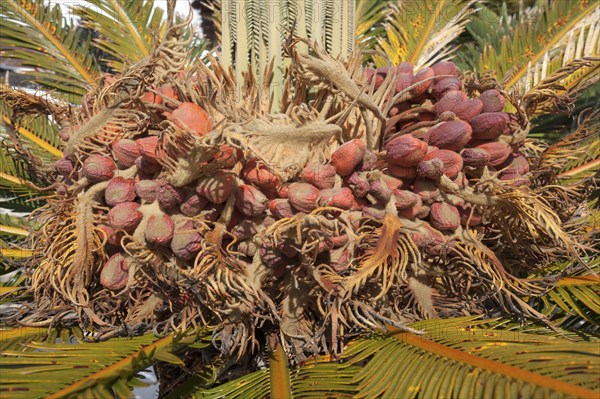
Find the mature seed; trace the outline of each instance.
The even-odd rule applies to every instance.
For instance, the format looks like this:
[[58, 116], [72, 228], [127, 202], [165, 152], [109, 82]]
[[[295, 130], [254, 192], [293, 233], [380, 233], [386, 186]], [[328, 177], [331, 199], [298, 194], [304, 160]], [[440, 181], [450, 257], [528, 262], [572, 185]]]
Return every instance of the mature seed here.
[[179, 206], [183, 201], [184, 197], [184, 193], [182, 189], [173, 187], [172, 185], [165, 183], [161, 184], [157, 191], [157, 199], [162, 208], [166, 210], [170, 210], [175, 208]]
[[427, 151], [427, 143], [412, 136], [406, 134], [395, 138], [388, 142], [385, 147], [386, 151], [386, 157], [389, 162], [399, 166], [406, 167], [416, 166], [425, 156]]
[[194, 193], [189, 195], [185, 201], [180, 205], [180, 209], [181, 213], [188, 217], [192, 217], [198, 215], [205, 208], [209, 201], [205, 198], [197, 194]]
[[158, 164], [158, 161], [156, 153], [156, 149], [158, 145], [158, 136], [150, 136], [142, 138], [136, 140], [136, 141], [140, 155], [142, 156], [144, 160]]
[[209, 116], [203, 108], [194, 103], [189, 102], [185, 102], [181, 104], [172, 112], [171, 119], [175, 125], [182, 129], [189, 129], [197, 135], [202, 136], [212, 129], [212, 122]]
[[195, 227], [193, 221], [189, 220], [185, 222], [178, 224], [175, 228], [172, 240], [170, 246], [173, 253], [178, 257], [185, 260], [191, 260], [198, 252], [202, 246], [202, 237]]
[[129, 269], [132, 264], [131, 258], [120, 252], [110, 257], [102, 268], [100, 275], [100, 284], [106, 288], [113, 291], [119, 291], [126, 287], [129, 275]]
[[258, 187], [264, 190], [274, 190], [278, 187], [280, 183], [280, 179], [273, 173], [269, 169], [265, 164], [259, 163], [255, 161], [249, 161], [245, 166], [242, 174], [246, 182], [253, 184]]
[[395, 189], [392, 193], [394, 198], [397, 209], [406, 209], [411, 208], [417, 204], [420, 200], [419, 196], [412, 192], [407, 190]]
[[95, 183], [108, 180], [112, 178], [114, 174], [116, 167], [115, 163], [109, 158], [98, 154], [95, 154], [88, 157], [84, 162], [82, 168], [82, 172], [83, 176], [87, 178], [90, 182]]
[[196, 188], [196, 192], [200, 195], [206, 197], [211, 203], [220, 204], [226, 201], [234, 190], [237, 184], [234, 175], [231, 174], [224, 171], [217, 171], [211, 176], [200, 179]]
[[436, 202], [431, 205], [430, 212], [430, 220], [432, 226], [439, 230], [455, 230], [460, 224], [460, 215], [458, 209], [454, 206], [444, 202]]
[[250, 217], [258, 216], [265, 212], [268, 206], [268, 199], [263, 193], [253, 186], [244, 184], [239, 186], [236, 192], [236, 208], [243, 214]]
[[141, 180], [136, 182], [134, 186], [134, 190], [136, 195], [141, 198], [144, 202], [150, 203], [154, 202], [157, 198], [158, 190], [161, 184], [161, 181], [151, 180]]
[[482, 113], [496, 112], [500, 112], [504, 108], [505, 100], [504, 96], [494, 89], [490, 89], [482, 92], [479, 98], [483, 104]]
[[134, 140], [126, 139], [121, 139], [116, 141], [112, 144], [113, 154], [117, 161], [123, 166], [127, 168], [131, 167], [135, 164], [135, 160], [141, 155], [138, 145]]
[[318, 200], [319, 206], [334, 207], [346, 210], [351, 209], [355, 203], [355, 199], [350, 189], [346, 187], [341, 188], [333, 188], [321, 190]]
[[327, 164], [326, 165], [320, 164], [312, 164], [305, 167], [300, 174], [300, 178], [304, 181], [313, 185], [320, 189], [333, 188], [336, 178], [336, 171], [334, 166]]
[[427, 161], [436, 158], [440, 159], [442, 161], [445, 175], [451, 178], [455, 177], [463, 168], [463, 161], [460, 155], [453, 151], [442, 149], [432, 151], [425, 156], [424, 161]]
[[366, 145], [361, 139], [354, 139], [344, 144], [334, 151], [331, 158], [331, 163], [335, 168], [337, 173], [342, 176], [346, 176], [352, 173], [355, 168], [362, 160], [366, 151]]
[[134, 189], [136, 182], [132, 179], [128, 179], [121, 177], [113, 177], [109, 182], [105, 190], [105, 200], [107, 204], [111, 207], [123, 202], [133, 202], [136, 198], [136, 194]]
[[282, 198], [278, 198], [270, 201], [269, 205], [269, 209], [272, 215], [278, 219], [287, 218], [293, 217], [294, 211], [288, 199]]
[[453, 121], [447, 121], [437, 125], [430, 129], [429, 134], [429, 143], [441, 149], [446, 149], [454, 151], [458, 151], [463, 148], [470, 139], [472, 135], [472, 131], [471, 127], [468, 123], [461, 120], [455, 120]]
[[122, 229], [130, 233], [130, 232], [134, 231], [142, 219], [143, 215], [139, 210], [139, 204], [132, 202], [123, 202], [110, 209], [107, 216], [109, 225], [116, 229]]
[[308, 213], [317, 208], [317, 200], [320, 194], [320, 192], [318, 188], [308, 183], [294, 183], [290, 185], [288, 194], [291, 205], [298, 211]]
[[170, 243], [174, 233], [174, 225], [173, 221], [169, 215], [164, 214], [160, 215], [153, 215], [149, 217], [145, 233], [146, 241], [152, 244], [167, 246]]

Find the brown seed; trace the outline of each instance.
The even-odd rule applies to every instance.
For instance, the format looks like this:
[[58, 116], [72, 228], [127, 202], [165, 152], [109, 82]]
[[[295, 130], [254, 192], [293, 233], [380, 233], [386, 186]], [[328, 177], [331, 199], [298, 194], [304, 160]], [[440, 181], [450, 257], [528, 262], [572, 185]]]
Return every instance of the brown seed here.
[[503, 112], [488, 112], [476, 116], [469, 121], [473, 131], [473, 139], [478, 140], [492, 140], [497, 138], [501, 135], [510, 133], [510, 129], [508, 125], [510, 118], [508, 114]]
[[146, 242], [153, 244], [166, 246], [171, 242], [174, 232], [174, 224], [170, 216], [165, 214], [160, 215], [153, 215], [149, 217], [145, 233]]
[[357, 198], [361, 198], [365, 197], [368, 193], [369, 189], [369, 184], [368, 180], [364, 177], [362, 173], [354, 172], [351, 175], [345, 178], [345, 182], [352, 191], [354, 196]]
[[430, 179], [436, 181], [440, 179], [444, 174], [444, 165], [441, 159], [437, 158], [432, 159], [420, 162], [416, 169], [418, 177]]
[[384, 218], [386, 214], [386, 211], [384, 206], [363, 206], [362, 209], [362, 213], [363, 217], [378, 220], [380, 220]]
[[440, 99], [439, 101], [434, 104], [433, 109], [436, 113], [436, 114], [441, 115], [443, 112], [452, 111], [457, 104], [464, 100], [468, 98], [464, 92], [457, 90], [448, 90]]
[[439, 230], [455, 230], [460, 224], [460, 215], [458, 210], [455, 206], [448, 204], [444, 202], [436, 202], [431, 205], [429, 218], [430, 216], [431, 225], [435, 228]]
[[100, 274], [100, 284], [106, 288], [113, 291], [119, 291], [126, 287], [129, 275], [129, 269], [132, 263], [131, 258], [120, 252], [110, 257], [103, 267]]
[[128, 232], [133, 232], [142, 219], [143, 215], [139, 210], [139, 204], [132, 202], [123, 202], [110, 209], [107, 216], [108, 222], [113, 229], [122, 229]]
[[392, 190], [399, 188], [404, 184], [402, 180], [383, 174], [380, 177], [381, 181], [386, 184], [389, 189]]
[[328, 165], [316, 164], [312, 164], [305, 167], [300, 174], [300, 178], [304, 181], [313, 185], [320, 189], [325, 189], [334, 187], [336, 176], [336, 171], [334, 166], [327, 164]]
[[339, 147], [338, 149], [333, 152], [331, 159], [331, 163], [335, 168], [337, 173], [342, 176], [346, 176], [352, 173], [355, 168], [362, 160], [366, 151], [366, 145], [361, 139], [354, 139]]
[[294, 216], [294, 212], [290, 203], [288, 199], [282, 198], [278, 198], [270, 201], [269, 205], [269, 209], [272, 215], [279, 219], [286, 218], [290, 218]]
[[424, 159], [425, 161], [437, 158], [442, 160], [444, 167], [444, 174], [451, 178], [455, 177], [463, 168], [463, 161], [460, 155], [453, 151], [442, 149], [429, 152]]
[[435, 199], [440, 193], [440, 192], [436, 185], [432, 180], [421, 178], [417, 178], [414, 183], [412, 191], [421, 198], [424, 203], [429, 203]]
[[243, 214], [250, 217], [258, 216], [265, 212], [268, 206], [268, 199], [263, 193], [253, 186], [243, 184], [238, 187], [236, 194], [236, 208]]
[[112, 178], [114, 174], [116, 167], [115, 163], [109, 158], [99, 154], [95, 154], [88, 157], [84, 162], [82, 168], [82, 172], [83, 176], [87, 178], [90, 182], [95, 183], [108, 180]]
[[385, 147], [386, 151], [386, 157], [389, 162], [399, 166], [406, 167], [416, 166], [425, 156], [427, 149], [427, 143], [412, 136], [406, 134], [395, 138], [388, 142]]
[[121, 177], [113, 177], [109, 182], [105, 190], [105, 200], [108, 205], [112, 207], [120, 203], [125, 202], [131, 202], [135, 200], [136, 196], [134, 188], [136, 183], [133, 179], [128, 179]]
[[402, 91], [406, 89], [412, 85], [414, 81], [414, 76], [412, 72], [413, 71], [409, 72], [402, 72], [398, 73], [397, 77], [396, 86], [396, 92], [398, 92]]
[[441, 254], [446, 243], [446, 240], [443, 234], [439, 231], [433, 228], [427, 223], [423, 222], [416, 231], [411, 231], [410, 234], [413, 241], [418, 247], [427, 253], [433, 255], [439, 255]]
[[483, 104], [482, 113], [497, 112], [501, 112], [505, 104], [505, 100], [504, 96], [494, 89], [484, 91], [479, 98]]
[[415, 206], [420, 199], [418, 195], [412, 192], [407, 190], [396, 189], [392, 191], [395, 200], [395, 204], [397, 209], [407, 209]]
[[233, 167], [237, 162], [243, 158], [242, 152], [238, 149], [225, 144], [219, 150], [214, 156], [213, 159], [221, 164], [225, 168]]
[[351, 209], [355, 203], [355, 199], [350, 189], [346, 187], [340, 188], [333, 188], [321, 190], [318, 201], [319, 206], [334, 207], [342, 209], [347, 210]]
[[479, 99], [467, 99], [461, 101], [456, 104], [452, 111], [454, 112], [457, 117], [465, 121], [469, 121], [473, 118], [480, 114], [483, 104]]
[[[358, 166], [357, 169], [360, 171], [370, 171], [375, 169], [377, 165], [377, 161], [378, 159], [376, 154], [368, 150], [367, 150], [362, 160]], [[326, 188], [328, 187], [323, 187]]]
[[54, 168], [56, 172], [67, 178], [70, 177], [71, 173], [72, 173], [74, 168], [74, 164], [73, 161], [68, 158], [59, 158], [54, 164]]
[[211, 119], [204, 109], [195, 103], [187, 102], [182, 103], [172, 112], [171, 119], [175, 125], [182, 129], [188, 128], [197, 135], [202, 136], [212, 129], [212, 123]]
[[455, 77], [446, 77], [439, 80], [435, 82], [432, 86], [432, 93], [434, 97], [439, 100], [447, 91], [454, 90], [458, 90], [458, 91], [462, 90], [462, 84], [459, 78]]
[[398, 74], [399, 73], [411, 73], [412, 75], [414, 67], [413, 66], [410, 62], [406, 61], [405, 62], [401, 62], [397, 67]]
[[174, 107], [173, 108], [177, 106], [173, 101], [168, 101], [168, 99], [171, 99], [178, 100], [178, 95], [170, 84], [165, 83], [160, 86], [159, 91], [166, 106], [170, 107]]
[[474, 148], [485, 150], [490, 156], [489, 165], [495, 167], [500, 165], [510, 156], [511, 150], [510, 146], [506, 142], [502, 141], [490, 141], [492, 142], [475, 143]]
[[250, 257], [253, 257], [258, 249], [258, 246], [251, 240], [247, 240], [239, 243], [237, 248], [238, 252]]
[[243, 219], [233, 227], [230, 230], [231, 234], [239, 241], [242, 241], [254, 237], [257, 233], [257, 226], [262, 225], [262, 218], [256, 218], [250, 219], [246, 218]]
[[158, 145], [158, 136], [150, 136], [142, 138], [136, 140], [136, 141], [140, 155], [147, 161], [153, 162], [158, 164], [158, 161], [156, 153], [156, 149]]
[[398, 209], [398, 215], [401, 217], [409, 219], [413, 219], [422, 211], [423, 205], [422, 200], [418, 197], [415, 204], [410, 207], [409, 207], [402, 209]]
[[113, 154], [118, 162], [123, 166], [127, 168], [131, 167], [135, 164], [135, 160], [141, 155], [138, 145], [134, 140], [126, 139], [121, 139], [116, 141], [112, 144]]
[[146, 202], [150, 203], [154, 202], [157, 198], [157, 193], [160, 186], [161, 182], [154, 180], [141, 180], [136, 182], [134, 186], [134, 190], [136, 195]]
[[481, 224], [482, 220], [481, 214], [477, 211], [472, 209], [471, 205], [464, 205], [460, 206], [457, 206], [460, 216], [461, 225], [471, 227], [476, 226]]
[[440, 61], [442, 62], [438, 62], [431, 67], [434, 72], [436, 76], [445, 75], [457, 75], [457, 70], [456, 65], [454, 62], [450, 61]]
[[490, 160], [490, 154], [483, 149], [473, 148], [466, 148], [460, 153], [463, 159], [464, 165], [474, 167], [479, 167], [488, 165]]
[[308, 183], [291, 183], [288, 194], [291, 205], [298, 211], [308, 213], [317, 208], [317, 202], [320, 192], [318, 188]]
[[194, 193], [189, 196], [180, 206], [180, 212], [186, 216], [191, 217], [198, 215], [205, 208], [208, 203], [207, 199], [199, 195]]
[[149, 160], [143, 157], [138, 157], [135, 162], [135, 165], [139, 172], [139, 173], [143, 174], [147, 176], [152, 176], [161, 171], [163, 166], [155, 162]]
[[472, 134], [471, 126], [468, 123], [461, 120], [455, 120], [453, 121], [447, 121], [439, 124], [430, 129], [429, 134], [429, 143], [441, 149], [445, 149], [455, 151], [462, 149], [471, 138]]
[[406, 182], [409, 182], [417, 176], [416, 167], [404, 167], [388, 162], [388, 173], [393, 176], [401, 179]]
[[236, 181], [233, 175], [224, 171], [217, 171], [211, 176], [200, 179], [195, 191], [200, 195], [206, 198], [211, 202], [217, 204], [221, 204], [227, 200], [236, 187]]
[[390, 199], [392, 195], [392, 189], [389, 188], [387, 184], [386, 184], [380, 179], [376, 179], [371, 181], [370, 180], [369, 192], [377, 201], [382, 204], [386, 204]]
[[174, 187], [167, 183], [163, 183], [165, 184], [161, 184], [157, 191], [157, 199], [161, 207], [166, 210], [170, 210], [175, 208], [179, 206], [183, 201], [184, 197], [184, 193], [182, 189]]
[[524, 156], [520, 155], [515, 156], [511, 155], [504, 163], [506, 165], [501, 171], [501, 175], [522, 175], [526, 174], [529, 170], [529, 164], [527, 160]]
[[[415, 84], [435, 76], [434, 70], [428, 67], [425, 67], [418, 72], [414, 76], [413, 84]], [[412, 92], [416, 96], [423, 94], [432, 86], [433, 81], [432, 80], [428, 80], [423, 83], [415, 87]]]
[[264, 190], [274, 190], [278, 187], [280, 183], [280, 179], [273, 173], [269, 169], [265, 164], [259, 163], [257, 161], [251, 160], [245, 166], [242, 173], [245, 181], [254, 185]]
[[202, 237], [195, 227], [193, 221], [189, 220], [187, 221], [176, 225], [170, 246], [173, 253], [178, 257], [185, 260], [190, 260], [195, 257], [195, 256], [202, 247]]

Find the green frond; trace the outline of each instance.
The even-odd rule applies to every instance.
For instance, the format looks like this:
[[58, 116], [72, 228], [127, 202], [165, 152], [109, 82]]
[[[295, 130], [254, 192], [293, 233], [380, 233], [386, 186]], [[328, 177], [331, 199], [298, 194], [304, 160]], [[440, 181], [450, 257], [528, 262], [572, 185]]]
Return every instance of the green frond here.
[[519, 325], [506, 320], [484, 320], [477, 317], [463, 317], [450, 319], [435, 319], [413, 323], [411, 327], [425, 332], [424, 336], [393, 330], [388, 334], [381, 333], [360, 338], [350, 342], [340, 361], [325, 357], [311, 359], [289, 370], [287, 377], [264, 368], [211, 389], [197, 392], [196, 398], [255, 398], [274, 397], [271, 387], [285, 380], [290, 382], [289, 397], [300, 398], [371, 398], [496, 397], [593, 397], [597, 395], [600, 385], [595, 376], [600, 370], [597, 360], [600, 350], [595, 340], [584, 335], [569, 334], [567, 338], [549, 330]]
[[6, 213], [0, 213], [0, 236], [6, 239], [7, 237], [18, 240], [28, 236], [29, 232], [27, 228], [28, 223], [25, 217], [12, 216]]
[[[475, 0], [425, 0], [427, 1], [411, 2], [398, 1], [393, 7], [384, 23], [385, 37], [378, 40], [378, 48], [388, 56], [394, 64], [405, 61], [411, 62], [418, 69], [432, 64], [440, 60], [450, 58], [456, 47], [450, 43], [461, 34], [473, 10], [471, 6]], [[376, 63], [379, 67], [388, 63], [381, 57], [374, 57]]]
[[83, 31], [76, 28], [72, 19], [65, 18], [59, 5], [52, 7], [51, 2], [27, 0], [4, 0], [0, 8], [0, 17], [3, 21], [0, 33], [0, 39], [5, 47], [0, 56], [18, 60], [25, 66], [43, 69], [27, 72], [36, 83], [62, 97], [72, 103], [79, 103], [83, 94], [96, 85], [99, 74], [99, 68], [90, 51], [90, 37], [85, 38]]
[[92, 0], [83, 5], [74, 6], [74, 12], [82, 18], [83, 25], [99, 33], [99, 37], [93, 40], [92, 44], [111, 56], [104, 60], [114, 71], [123, 72], [127, 66], [135, 63], [150, 55], [154, 45], [164, 34], [166, 25], [162, 24], [164, 12], [162, 8], [155, 7], [154, 0], [132, 1], [122, 0]]
[[[29, 342], [25, 345], [26, 351], [16, 349], [0, 351], [1, 360], [0, 370], [2, 374], [1, 389], [5, 398], [55, 397], [82, 396], [105, 397], [108, 393], [112, 398], [111, 387], [118, 397], [130, 397], [130, 379], [134, 378], [135, 374], [158, 360], [171, 360], [174, 336], [170, 335], [164, 338], [158, 339], [152, 334], [131, 338], [117, 338], [98, 343], [60, 344], [34, 342], [29, 340], [30, 335], [39, 336], [39, 329], [32, 329], [26, 337]], [[14, 333], [0, 334], [0, 345], [16, 337]]]
[[389, 5], [391, 0], [378, 1], [366, 0], [356, 0], [356, 8], [355, 12], [356, 22], [356, 37], [360, 47], [364, 49], [372, 49], [375, 47], [377, 34], [374, 30], [380, 28], [380, 26], [390, 11]]
[[[495, 71], [498, 79], [504, 81], [505, 89], [516, 88], [524, 92], [528, 91], [543, 79], [570, 62], [579, 59], [598, 55], [598, 17], [600, 10], [598, 3], [584, 0], [566, 0], [546, 3], [540, 8], [528, 9], [515, 16], [499, 16], [485, 8], [474, 19], [474, 24], [469, 27], [470, 31], [479, 42], [481, 54], [477, 68], [480, 73]], [[573, 88], [590, 70], [571, 75], [564, 83]], [[486, 24], [486, 31], [482, 29]], [[532, 13], [535, 18], [531, 18]]]

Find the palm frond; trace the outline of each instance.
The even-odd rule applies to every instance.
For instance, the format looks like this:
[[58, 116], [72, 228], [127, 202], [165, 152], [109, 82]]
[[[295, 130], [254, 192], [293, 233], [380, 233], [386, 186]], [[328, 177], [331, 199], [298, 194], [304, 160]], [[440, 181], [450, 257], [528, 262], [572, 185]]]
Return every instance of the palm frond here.
[[[386, 38], [378, 39], [379, 49], [387, 55], [395, 65], [403, 61], [411, 62], [417, 69], [434, 63], [440, 60], [449, 58], [455, 49], [451, 42], [461, 34], [471, 15], [473, 0], [429, 0], [417, 2], [410, 2], [398, 1], [392, 8], [384, 25]], [[376, 63], [379, 67], [388, 63], [383, 57], [374, 57]]]
[[[478, 72], [495, 71], [498, 79], [504, 81], [505, 89], [516, 88], [524, 93], [534, 87], [545, 78], [570, 62], [587, 57], [597, 56], [599, 51], [598, 17], [600, 9], [597, 3], [583, 0], [567, 0], [558, 2], [550, 2], [540, 7], [526, 9], [517, 16], [497, 15], [491, 21], [488, 12], [475, 18], [477, 27], [472, 26], [471, 32], [482, 32], [483, 24], [487, 26], [484, 37], [478, 37], [481, 46], [481, 54], [478, 65]], [[571, 88], [583, 80], [591, 70], [587, 69], [569, 76], [562, 81]], [[537, 22], [532, 22], [532, 13]], [[494, 28], [490, 29], [490, 21]]]
[[21, 1], [15, 0], [7, 0], [2, 2], [0, 13], [3, 23], [0, 37], [6, 49], [0, 53], [2, 57], [19, 60], [23, 65], [33, 67], [35, 70], [26, 73], [32, 76], [33, 80], [47, 90], [51, 90], [71, 103], [79, 103], [83, 95], [96, 85], [99, 74], [99, 67], [89, 51], [90, 38], [85, 38], [82, 30], [76, 28], [72, 19], [65, 18], [59, 5], [52, 6], [49, 2], [28, 0]]
[[[127, 339], [117, 338], [98, 343], [61, 344], [32, 342], [31, 338], [40, 336], [40, 329], [27, 329], [25, 336], [25, 350], [14, 348], [14, 341], [19, 333], [23, 334], [23, 328], [18, 331], [0, 334], [0, 343], [11, 342], [12, 350], [4, 349], [0, 353], [2, 360], [1, 364], [3, 396], [7, 398], [34, 397], [52, 397], [85, 396], [102, 397], [111, 392], [111, 388], [120, 397], [131, 397], [129, 383], [135, 374], [158, 360], [170, 361], [182, 365], [179, 359], [170, 353], [176, 341], [173, 335], [159, 339], [150, 334]], [[44, 382], [40, 383], [42, 374]]]
[[29, 236], [29, 232], [26, 228], [27, 222], [24, 217], [13, 216], [6, 213], [0, 213], [0, 236], [5, 235], [17, 239]]
[[136, 1], [114, 0], [90, 0], [89, 4], [74, 6], [74, 12], [82, 18], [83, 25], [96, 32], [100, 35], [93, 40], [92, 44], [111, 56], [104, 61], [114, 70], [120, 72], [124, 71], [127, 65], [133, 64], [148, 56], [152, 51], [154, 45], [164, 34], [166, 25], [162, 24], [164, 10], [156, 7], [153, 0]]
[[377, 34], [374, 30], [379, 28], [385, 17], [390, 11], [389, 5], [391, 0], [380, 1], [362, 0], [356, 0], [356, 8], [355, 12], [356, 20], [356, 37], [360, 47], [364, 49], [371, 49], [375, 47]]

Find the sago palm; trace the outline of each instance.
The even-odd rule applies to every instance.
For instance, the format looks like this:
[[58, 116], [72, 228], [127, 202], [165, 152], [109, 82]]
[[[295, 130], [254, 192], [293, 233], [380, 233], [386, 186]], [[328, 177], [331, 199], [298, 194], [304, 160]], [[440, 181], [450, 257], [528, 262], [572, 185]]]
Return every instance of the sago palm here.
[[486, 3], [462, 0], [426, 1], [224, 1], [210, 4], [221, 45], [201, 58], [205, 46], [188, 22], [175, 17], [171, 0], [166, 15], [150, 1], [97, 0], [72, 8], [79, 24], [45, 1], [5, 0], [1, 7], [2, 56], [20, 61], [40, 90], [34, 94], [6, 85], [0, 86], [0, 108], [2, 113], [0, 191], [4, 213], [0, 214], [2, 329], [0, 333], [0, 380], [3, 397], [128, 397], [141, 382], [139, 372], [153, 365], [161, 383], [161, 396], [265, 398], [380, 397], [593, 397], [598, 395], [599, 261], [595, 254], [599, 216], [595, 187], [600, 153], [597, 86], [599, 76], [600, 4], [588, 1]]

